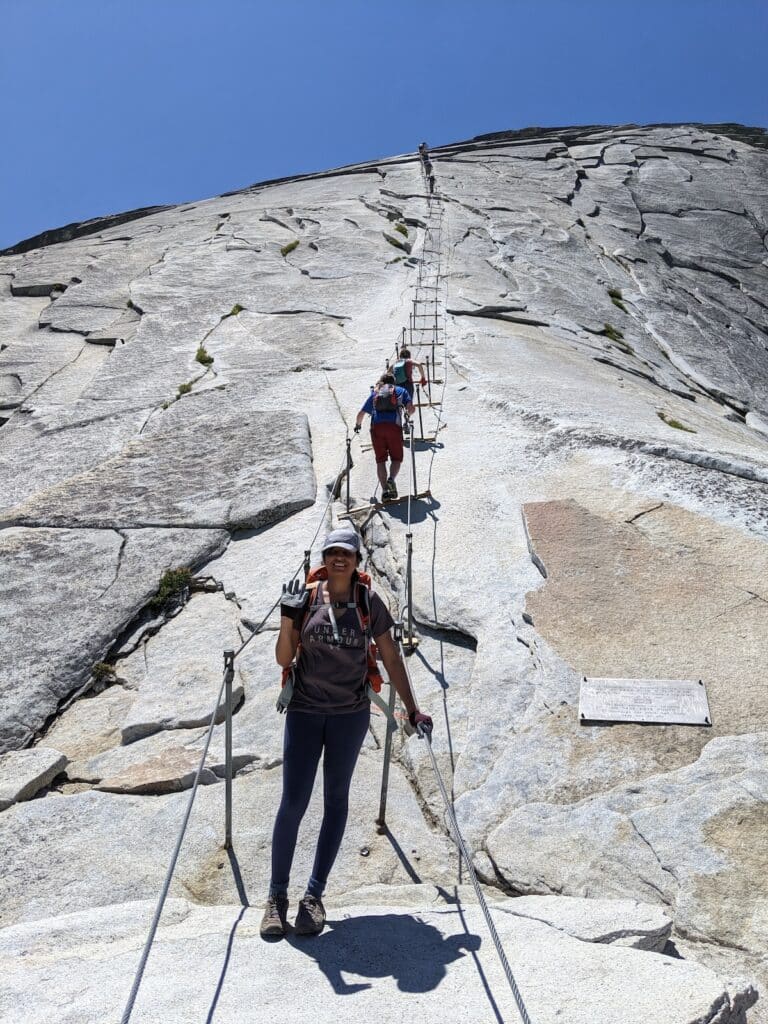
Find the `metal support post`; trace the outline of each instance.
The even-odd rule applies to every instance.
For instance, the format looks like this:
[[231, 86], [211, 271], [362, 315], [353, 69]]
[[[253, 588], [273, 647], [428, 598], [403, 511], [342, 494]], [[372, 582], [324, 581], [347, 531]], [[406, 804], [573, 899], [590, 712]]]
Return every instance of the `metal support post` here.
[[[415, 386], [420, 429], [420, 435], [422, 440], [424, 437], [423, 420], [422, 416], [421, 403], [420, 386], [417, 382]], [[415, 481], [414, 483], [414, 495], [416, 494]], [[414, 466], [414, 482], [415, 480], [415, 464]]]
[[412, 569], [412, 533], [410, 532], [406, 535], [407, 545], [407, 560], [406, 575], [407, 597], [408, 619], [408, 645], [411, 651], [414, 649], [413, 624], [413, 592]]
[[412, 492], [412, 498], [418, 498], [418, 490], [416, 482], [415, 446], [414, 437], [413, 423], [411, 419], [409, 426], [410, 426], [410, 449], [412, 465], [412, 474], [411, 478]]
[[351, 507], [350, 492], [350, 481], [352, 464], [351, 451], [351, 439], [347, 436], [346, 443], [347, 462], [346, 465], [346, 509], [348, 513]]
[[402, 329], [402, 334], [401, 347], [406, 347], [406, 328], [404, 325]]
[[[386, 728], [379, 812], [376, 820], [377, 832], [383, 835], [386, 831], [386, 809], [388, 790], [389, 772], [391, 756], [392, 739], [395, 727], [393, 721], [396, 696], [396, 691], [393, 683], [390, 679], [389, 685], [390, 689], [388, 707], [390, 714], [386, 721]], [[395, 622], [394, 627], [395, 643], [399, 645], [402, 641], [402, 622]]]
[[225, 839], [224, 846], [229, 850], [232, 846], [232, 787], [233, 765], [232, 738], [232, 685], [234, 678], [234, 649], [225, 649], [224, 655], [225, 705]]

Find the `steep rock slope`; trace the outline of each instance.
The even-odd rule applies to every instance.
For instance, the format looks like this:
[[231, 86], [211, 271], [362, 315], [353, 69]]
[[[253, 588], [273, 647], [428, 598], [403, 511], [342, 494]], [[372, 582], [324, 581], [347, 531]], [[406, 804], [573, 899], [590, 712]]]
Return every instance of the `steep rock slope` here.
[[[434, 747], [483, 880], [506, 893], [631, 898], [664, 906], [678, 950], [722, 973], [768, 981], [765, 825], [768, 712], [761, 675], [768, 653], [768, 458], [768, 158], [759, 135], [734, 127], [663, 126], [508, 132], [430, 151], [436, 190], [431, 197], [416, 155], [256, 187], [217, 199], [88, 225], [0, 255], [0, 591], [5, 669], [0, 681], [0, 737], [9, 806], [0, 814], [4, 949], [37, 942], [60, 947], [63, 972], [69, 956], [55, 915], [93, 913], [79, 928], [100, 927], [101, 907], [151, 899], [159, 888], [201, 745], [220, 680], [219, 652], [245, 638], [341, 504], [326, 507], [355, 412], [405, 327], [427, 263], [439, 268], [434, 300], [442, 350], [415, 321], [412, 348], [436, 358], [442, 380], [422, 421], [438, 441], [416, 451], [417, 480], [433, 497], [413, 505], [415, 613], [422, 639], [412, 670], [421, 702], [436, 716]], [[376, 719], [358, 773], [350, 831], [332, 883], [345, 904], [362, 884], [457, 883], [457, 865], [423, 743], [399, 735], [390, 817], [394, 845], [372, 827], [383, 731]], [[279, 784], [279, 723], [273, 713], [275, 675], [269, 633], [254, 640], [238, 663], [236, 834], [246, 892], [257, 902], [267, 880], [267, 847]], [[578, 682], [581, 674], [702, 677], [709, 692], [714, 727], [583, 727], [577, 722]], [[207, 906], [237, 903], [236, 886], [219, 851], [221, 741], [219, 726], [173, 893]], [[402, 603], [406, 516], [394, 509], [359, 516], [373, 569], [394, 607]], [[667, 1004], [662, 1020], [740, 1021], [754, 995], [744, 982], [729, 987], [710, 974], [689, 982], [699, 1002]], [[222, 583], [223, 592], [197, 593], [169, 620], [147, 607], [165, 570], [183, 564]], [[375, 488], [371, 455], [354, 448], [352, 499], [363, 503]], [[534, 971], [529, 980], [541, 1021], [563, 1010], [566, 996], [541, 997]], [[637, 952], [637, 979], [662, 971], [669, 958]], [[5, 994], [18, 1020], [23, 978], [14, 975]], [[142, 920], [139, 902], [124, 916], [134, 949]], [[55, 1002], [26, 1009], [31, 1019], [61, 1019]], [[514, 949], [553, 939], [508, 933]], [[301, 873], [311, 860], [310, 835], [297, 854]], [[93, 664], [113, 664], [107, 676], [94, 687]], [[211, 927], [224, 935], [232, 922], [222, 913]], [[571, 952], [551, 953], [566, 973]], [[637, 997], [637, 1020], [653, 1012]]]

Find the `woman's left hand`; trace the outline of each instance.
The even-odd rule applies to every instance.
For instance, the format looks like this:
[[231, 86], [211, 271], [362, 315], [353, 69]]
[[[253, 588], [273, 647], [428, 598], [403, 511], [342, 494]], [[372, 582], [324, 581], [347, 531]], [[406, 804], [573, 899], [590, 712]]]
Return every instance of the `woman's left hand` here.
[[409, 722], [414, 729], [420, 734], [420, 728], [430, 736], [433, 728], [433, 720], [429, 715], [425, 714], [418, 710], [414, 710], [408, 715]]

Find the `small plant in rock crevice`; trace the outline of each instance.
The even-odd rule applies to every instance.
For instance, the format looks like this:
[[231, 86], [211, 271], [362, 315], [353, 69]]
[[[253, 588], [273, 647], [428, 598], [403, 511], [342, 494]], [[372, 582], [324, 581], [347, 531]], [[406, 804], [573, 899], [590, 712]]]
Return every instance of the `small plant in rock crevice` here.
[[698, 432], [694, 429], [686, 426], [678, 420], [668, 415], [663, 411], [657, 411], [657, 416], [667, 425], [675, 429], [693, 433]]
[[407, 228], [405, 224], [401, 223], [395, 223], [394, 230], [398, 232], [407, 238], [409, 233]]
[[163, 607], [172, 599], [180, 598], [189, 588], [193, 578], [190, 570], [184, 566], [167, 570], [161, 577], [156, 595], [149, 601], [149, 607], [156, 610]]
[[225, 314], [222, 318], [222, 320], [228, 317], [232, 316], [236, 316], [243, 311], [245, 307], [244, 307], [238, 303], [235, 303], [229, 313]]
[[623, 340], [620, 340], [613, 343], [619, 348], [619, 350], [625, 354], [635, 356], [635, 350], [630, 344]]
[[605, 323], [603, 333], [610, 340], [616, 342], [622, 341], [624, 336], [622, 332], [609, 323]]
[[285, 257], [298, 247], [299, 243], [299, 240], [294, 240], [281, 247], [280, 251], [282, 256]]
[[608, 294], [613, 304], [618, 308], [625, 313], [629, 313], [623, 301], [623, 298], [621, 290], [617, 288], [608, 288]]
[[409, 255], [411, 251], [411, 245], [392, 236], [385, 232], [383, 232], [384, 237], [389, 244]]
[[109, 663], [98, 661], [92, 666], [91, 673], [93, 679], [95, 683], [105, 685], [113, 681], [116, 677], [116, 673], [115, 666]]
[[196, 361], [207, 368], [212, 365], [214, 361], [214, 357], [208, 352], [203, 343], [198, 346], [195, 357]]
[[192, 388], [192, 382], [184, 382], [178, 386], [177, 397], [180, 397], [191, 392]]

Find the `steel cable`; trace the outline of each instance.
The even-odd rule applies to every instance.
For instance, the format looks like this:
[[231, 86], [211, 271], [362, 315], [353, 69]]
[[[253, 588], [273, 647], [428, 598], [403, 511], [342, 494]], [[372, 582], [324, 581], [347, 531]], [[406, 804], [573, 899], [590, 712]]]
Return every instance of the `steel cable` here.
[[[133, 1010], [171, 883], [191, 815], [200, 780], [207, 756], [226, 682], [226, 676], [222, 681], [208, 728], [201, 758], [196, 771], [185, 813], [145, 943], [120, 1024], [128, 1024]], [[318, 526], [309, 546], [310, 551], [323, 525], [330, 504], [333, 499], [347, 463], [346, 448], [344, 458], [320, 518]], [[235, 652], [233, 660], [237, 658], [256, 635], [260, 633], [269, 618], [281, 602], [279, 596], [259, 624]], [[303, 560], [290, 579], [295, 579], [302, 570], [304, 563]]]
[[[512, 993], [523, 1024], [531, 1024], [531, 1019], [529, 1015], [503, 947], [478, 880], [468, 848], [459, 828], [455, 813], [433, 751], [430, 732], [419, 727], [419, 735], [426, 740], [428, 753], [443, 801], [456, 845], [465, 863], [486, 924]], [[443, 383], [435, 433], [437, 438], [443, 413], [444, 398], [447, 382], [447, 347], [445, 343], [445, 330], [443, 327], [443, 337], [445, 350], [443, 356]], [[400, 639], [399, 644], [401, 656], [408, 680], [410, 690], [415, 702], [415, 693], [402, 642]], [[438, 268], [436, 272], [436, 279], [440, 278], [440, 257], [443, 226], [442, 207], [440, 207], [440, 218], [438, 228], [439, 243], [436, 247], [438, 254]], [[432, 452], [428, 482], [431, 487], [431, 475], [436, 449]]]
[[[485, 896], [480, 886], [468, 848], [459, 828], [451, 802], [443, 779], [438, 767], [432, 746], [430, 731], [421, 726], [417, 728], [418, 735], [426, 740], [427, 748], [431, 762], [450, 823], [454, 840], [465, 863], [487, 926], [512, 993], [523, 1024], [531, 1024], [531, 1019], [528, 1013], [489, 910]], [[401, 639], [399, 643], [401, 659], [403, 663], [411, 693], [415, 700], [415, 694]]]
[[226, 680], [222, 680], [215, 707], [209, 724], [202, 756], [195, 777], [182, 824], [149, 931], [120, 1024], [128, 1024], [135, 1002], [168, 892], [191, 814], [194, 801], [210, 743]]

